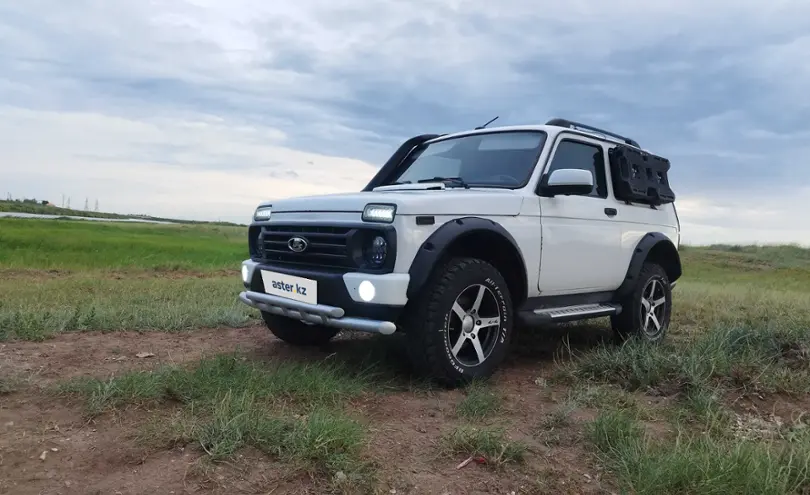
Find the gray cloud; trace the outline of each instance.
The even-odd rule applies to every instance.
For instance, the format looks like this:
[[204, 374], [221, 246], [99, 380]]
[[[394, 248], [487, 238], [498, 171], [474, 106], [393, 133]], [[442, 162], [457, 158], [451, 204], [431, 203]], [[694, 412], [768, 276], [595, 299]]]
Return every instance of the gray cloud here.
[[[147, 170], [152, 179], [139, 181], [132, 202], [158, 193], [175, 173], [199, 173], [222, 203], [198, 206], [190, 215], [219, 215], [218, 204], [249, 212], [255, 199], [273, 194], [257, 189], [233, 199], [215, 191], [218, 182], [250, 184], [256, 173], [290, 194], [357, 188], [404, 138], [424, 132], [449, 132], [473, 127], [499, 114], [501, 124], [542, 122], [555, 115], [597, 123], [630, 135], [673, 160], [673, 178], [679, 195], [703, 206], [689, 211], [695, 222], [706, 221], [707, 204], [730, 204], [740, 198], [800, 197], [809, 178], [807, 165], [810, 72], [803, 60], [810, 47], [810, 4], [797, 0], [763, 4], [757, 1], [589, 2], [538, 5], [527, 0], [504, 0], [500, 4], [454, 0], [415, 0], [404, 2], [304, 0], [281, 2], [196, 0], [160, 2], [77, 0], [68, 4], [36, 0], [0, 5], [0, 105], [4, 118], [0, 171], [17, 194], [42, 195], [37, 189], [58, 190], [47, 182], [56, 161], [72, 170], [72, 187], [99, 195], [132, 187], [131, 174]], [[152, 202], [153, 207], [172, 209], [170, 198]], [[104, 181], [89, 174], [104, 170]], [[350, 162], [350, 173], [336, 167]], [[700, 236], [717, 231], [702, 227]]]

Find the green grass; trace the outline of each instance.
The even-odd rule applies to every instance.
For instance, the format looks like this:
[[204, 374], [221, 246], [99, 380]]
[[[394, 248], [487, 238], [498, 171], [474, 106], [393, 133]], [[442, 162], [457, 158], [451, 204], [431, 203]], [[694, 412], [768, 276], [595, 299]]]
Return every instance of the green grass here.
[[236, 354], [228, 354], [200, 360], [194, 367], [166, 366], [154, 371], [132, 372], [107, 380], [85, 378], [69, 382], [60, 388], [61, 393], [84, 398], [87, 411], [92, 417], [116, 408], [176, 401], [182, 404], [202, 406], [211, 405], [211, 401], [225, 393], [238, 394], [246, 393], [259, 400], [281, 403], [290, 402], [303, 407], [326, 406], [334, 407], [369, 390], [374, 385], [381, 386], [373, 366], [356, 363], [351, 367], [338, 361], [301, 363], [293, 362], [281, 362], [268, 366], [262, 366]]
[[472, 420], [484, 420], [497, 415], [500, 411], [503, 398], [487, 384], [482, 382], [473, 382], [465, 390], [466, 396], [456, 405], [456, 412], [459, 417]]
[[[364, 425], [344, 412], [327, 408], [316, 408], [306, 415], [287, 414], [269, 410], [247, 392], [237, 395], [225, 393], [214, 406], [211, 413], [205, 414], [183, 411], [167, 422], [165, 417], [157, 417], [141, 430], [139, 440], [142, 444], [169, 448], [178, 446], [197, 445], [205, 454], [205, 460], [213, 463], [234, 459], [239, 451], [247, 447], [252, 447], [288, 465], [292, 469], [302, 471], [321, 479], [331, 480], [337, 485], [348, 485], [354, 489], [371, 487], [375, 477], [375, 464], [363, 457], [367, 439]], [[336, 473], [343, 473], [345, 479], [341, 481], [334, 478]]]
[[555, 409], [541, 418], [538, 425], [538, 430], [552, 430], [566, 427], [570, 425], [571, 421], [570, 417], [573, 411], [575, 411], [579, 405], [577, 402], [569, 398], [556, 407]]
[[256, 322], [257, 313], [236, 300], [242, 287], [238, 270], [242, 260], [247, 257], [247, 236], [244, 228], [204, 225], [100, 224], [50, 220], [0, 219], [0, 341], [14, 339], [40, 340], [65, 331], [155, 330], [171, 331], [218, 326], [239, 327]]
[[780, 440], [755, 442], [738, 438], [716, 437], [710, 434], [692, 434], [682, 430], [672, 439], [657, 440], [647, 434], [642, 424], [626, 412], [613, 410], [601, 414], [589, 427], [588, 434], [602, 462], [612, 469], [624, 487], [632, 493], [643, 494], [738, 494], [749, 493], [758, 495], [804, 493], [810, 488], [810, 429], [802, 429], [788, 441]]
[[[632, 341], [620, 346], [606, 344], [581, 352], [560, 367], [557, 378], [574, 386], [569, 401], [596, 409], [600, 414], [586, 432], [601, 462], [617, 477], [623, 492], [643, 494], [807, 493], [810, 488], [810, 427], [796, 424], [772, 437], [748, 439], [741, 435], [727, 397], [732, 393], [778, 394], [789, 401], [806, 399], [810, 393], [810, 250], [793, 246], [712, 246], [685, 248], [682, 253], [685, 274], [674, 294], [674, 307], [669, 339], [662, 345], [647, 345]], [[654, 413], [670, 423], [669, 433], [654, 432], [644, 425], [651, 412], [632, 397], [644, 393], [674, 397], [675, 403]], [[564, 415], [549, 416], [542, 426], [559, 427], [564, 421]]]
[[149, 408], [179, 406], [181, 411], [171, 419], [157, 418], [142, 429], [139, 441], [159, 445], [198, 444], [212, 462], [231, 459], [240, 448], [250, 446], [315, 474], [330, 476], [340, 471], [358, 483], [371, 475], [372, 466], [362, 455], [365, 439], [365, 427], [343, 411], [348, 401], [374, 391], [381, 383], [373, 369], [357, 363], [351, 367], [335, 361], [306, 363], [284, 362], [263, 366], [234, 354], [203, 359], [191, 367], [167, 366], [154, 371], [132, 372], [107, 380], [83, 378], [64, 383], [55, 392], [64, 397], [81, 399], [89, 417], [96, 417], [119, 409], [136, 407]]
[[341, 471], [355, 472], [364, 461], [360, 459], [365, 440], [364, 428], [359, 422], [338, 411], [316, 409], [306, 416], [286, 417], [267, 411], [251, 394], [244, 392], [240, 395], [234, 395], [228, 392], [216, 403], [209, 419], [188, 431], [189, 439], [195, 439], [212, 461], [231, 459], [238, 450], [246, 446], [251, 446], [280, 459], [308, 469], [332, 474]]
[[8, 376], [0, 375], [0, 396], [11, 394], [19, 389], [19, 381], [13, 378]]
[[742, 290], [755, 288], [784, 291], [810, 292], [810, 248], [786, 245], [777, 246], [727, 246], [699, 247], [683, 246], [680, 252], [684, 271], [684, 282], [717, 284]]
[[[0, 218], [0, 340], [18, 339], [40, 340], [65, 331], [161, 330], [172, 331], [201, 327], [226, 326], [236, 327], [255, 323], [258, 314], [235, 300], [241, 286], [238, 273], [239, 264], [247, 255], [246, 228], [208, 224], [188, 225], [158, 225]], [[791, 246], [720, 248], [716, 247], [686, 247], [683, 251], [684, 277], [676, 292], [673, 331], [675, 336], [703, 333], [708, 328], [737, 325], [770, 327], [777, 323], [810, 326], [810, 250]]]
[[810, 264], [810, 249], [793, 244], [764, 246], [756, 245], [734, 245], [714, 244], [703, 249], [707, 253], [718, 253], [723, 256], [738, 260], [748, 260], [749, 263], [756, 262], [761, 265], [773, 266], [783, 268], [791, 268], [802, 267], [807, 268]]
[[469, 456], [482, 456], [488, 464], [498, 467], [510, 463], [518, 463], [522, 462], [527, 451], [527, 447], [521, 442], [515, 441], [510, 439], [503, 428], [494, 426], [486, 427], [466, 426], [458, 426], [445, 435], [442, 440], [446, 454]]
[[[532, 426], [532, 434], [542, 442], [547, 447], [551, 447], [559, 445], [563, 443], [567, 433], [571, 432], [572, 421], [571, 414], [581, 405], [570, 398], [563, 401], [550, 412], [540, 417], [539, 421]], [[576, 435], [568, 435], [572, 440], [576, 440]]]
[[740, 248], [734, 251], [725, 251], [717, 247], [696, 248], [688, 247], [681, 252], [685, 274], [673, 294], [673, 306], [671, 333], [672, 340], [699, 336], [713, 329], [740, 327], [754, 328], [766, 331], [810, 326], [810, 249], [786, 246]]
[[0, 280], [0, 341], [12, 339], [40, 340], [62, 332], [77, 331], [152, 330], [176, 331], [207, 327], [239, 327], [255, 322], [256, 314], [236, 299], [242, 287], [238, 274], [228, 277], [200, 278], [96, 278], [91, 275], [80, 275], [51, 278], [37, 283], [25, 284], [20, 277]]
[[645, 412], [636, 397], [621, 388], [609, 385], [599, 384], [593, 385], [584, 380], [584, 383], [576, 384], [572, 387], [569, 393], [568, 401], [572, 404], [583, 407], [600, 410], [616, 408], [640, 414]]
[[72, 221], [0, 218], [0, 270], [114, 271], [118, 270], [159, 271], [196, 271], [235, 270], [247, 255], [247, 228], [204, 225], [166, 225], [76, 222]]
[[615, 383], [629, 390], [642, 390], [654, 387], [669, 392], [683, 392], [698, 388], [720, 386], [751, 389], [796, 395], [810, 394], [810, 327], [794, 326], [771, 328], [747, 327], [714, 328], [689, 341], [659, 345], [651, 345], [630, 341], [620, 347], [606, 346], [595, 349], [569, 364], [567, 370], [573, 378]]
[[703, 333], [710, 328], [739, 326], [768, 328], [785, 327], [791, 328], [805, 326], [810, 323], [810, 292], [794, 290], [784, 290], [770, 289], [766, 286], [758, 287], [752, 284], [716, 284], [685, 281], [675, 289], [673, 296], [672, 335], [675, 338]]
[[[581, 406], [602, 413], [586, 432], [599, 458], [630, 493], [791, 493], [806, 488], [809, 434], [799, 427], [770, 438], [744, 440], [736, 434], [733, 414], [726, 403], [727, 392], [748, 390], [804, 398], [810, 391], [810, 250], [789, 246], [709, 246], [683, 249], [684, 277], [677, 287], [670, 338], [664, 345], [603, 345], [583, 352], [561, 367], [561, 376], [573, 386], [558, 410], [537, 419], [532, 432], [548, 445], [580, 445], [583, 432], [571, 413]], [[149, 225], [40, 220], [0, 219], [0, 340], [20, 339], [39, 340], [66, 331], [156, 330], [179, 331], [200, 327], [239, 326], [255, 323], [256, 314], [235, 300], [241, 286], [237, 267], [247, 254], [246, 229], [208, 225]], [[88, 417], [98, 417], [127, 407], [151, 411], [152, 419], [140, 432], [143, 442], [162, 445], [196, 445], [211, 462], [228, 460], [245, 447], [255, 448], [294, 467], [331, 480], [341, 471], [347, 484], [364, 486], [373, 476], [373, 468], [364, 455], [367, 436], [364, 422], [350, 413], [352, 402], [384, 388], [392, 372], [349, 359], [261, 365], [232, 354], [203, 360], [190, 366], [171, 366], [148, 372], [132, 372], [110, 379], [79, 379], [63, 385], [59, 393], [81, 401]], [[479, 382], [464, 390], [454, 414], [462, 422], [442, 436], [439, 450], [447, 456], [483, 455], [491, 465], [519, 463], [530, 453], [526, 445], [509, 437], [502, 423], [505, 400], [490, 383]], [[637, 397], [649, 392], [676, 397], [675, 408], [651, 411]], [[643, 426], [653, 413], [670, 422], [676, 434], [649, 435]], [[0, 379], [0, 395], [13, 390], [13, 382]]]
[[[723, 251], [717, 247], [684, 249], [685, 276], [673, 294], [674, 306], [669, 338], [664, 345], [649, 346], [630, 341], [622, 346], [604, 345], [588, 351], [562, 368], [562, 374], [574, 379], [617, 384], [629, 391], [655, 388], [666, 393], [680, 393], [691, 407], [703, 408], [716, 387], [731, 389], [743, 388], [796, 395], [810, 394], [810, 264], [809, 249], [775, 246]], [[747, 281], [748, 272], [727, 268], [725, 261], [741, 259], [755, 260], [758, 265], [756, 276]]]

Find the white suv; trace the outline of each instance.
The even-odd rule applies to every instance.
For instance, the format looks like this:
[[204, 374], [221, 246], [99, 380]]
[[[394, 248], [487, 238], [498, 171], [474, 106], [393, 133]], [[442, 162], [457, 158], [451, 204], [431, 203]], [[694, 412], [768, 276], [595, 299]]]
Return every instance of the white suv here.
[[671, 313], [671, 291], [682, 272], [678, 251], [680, 228], [668, 179], [669, 161], [642, 150], [634, 140], [600, 129], [559, 118], [540, 125], [482, 128], [446, 135], [422, 135], [407, 140], [391, 157], [361, 192], [295, 198], [260, 204], [249, 228], [249, 259], [242, 263], [242, 278], [246, 289], [239, 299], [260, 311], [270, 330], [280, 339], [295, 345], [319, 345], [327, 342], [342, 329], [385, 334], [404, 331], [415, 368], [450, 387], [490, 375], [504, 358], [517, 328], [530, 329], [544, 323], [610, 316], [615, 335], [657, 341], [665, 336]]

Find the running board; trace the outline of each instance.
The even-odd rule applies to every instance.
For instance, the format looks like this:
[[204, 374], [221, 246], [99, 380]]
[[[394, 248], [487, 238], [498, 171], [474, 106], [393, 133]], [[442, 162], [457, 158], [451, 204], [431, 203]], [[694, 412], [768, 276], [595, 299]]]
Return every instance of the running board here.
[[577, 305], [553, 308], [544, 308], [519, 312], [518, 316], [524, 323], [529, 325], [553, 322], [555, 323], [582, 320], [592, 318], [616, 315], [621, 312], [621, 306], [612, 304], [589, 304]]

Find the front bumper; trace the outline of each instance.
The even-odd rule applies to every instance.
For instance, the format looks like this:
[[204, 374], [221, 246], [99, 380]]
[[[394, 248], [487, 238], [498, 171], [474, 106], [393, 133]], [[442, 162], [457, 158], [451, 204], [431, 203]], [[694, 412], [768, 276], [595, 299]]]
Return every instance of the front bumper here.
[[[410, 280], [408, 274], [391, 273], [387, 274], [340, 273], [317, 271], [259, 263], [252, 260], [245, 260], [242, 264], [243, 282], [247, 290], [239, 294], [239, 298], [243, 303], [262, 311], [303, 321], [343, 329], [385, 334], [396, 332], [396, 322], [407, 301], [407, 288]], [[317, 301], [305, 302], [269, 293], [265, 289], [261, 270], [267, 270], [275, 273], [308, 279], [317, 283]], [[360, 284], [365, 281], [371, 282], [375, 289], [372, 300], [364, 301], [360, 293]]]
[[343, 308], [318, 304], [309, 304], [272, 295], [251, 291], [240, 292], [240, 300], [246, 304], [259, 310], [311, 323], [344, 329], [389, 335], [396, 331], [396, 324], [389, 321], [382, 321], [363, 318], [346, 317]]

